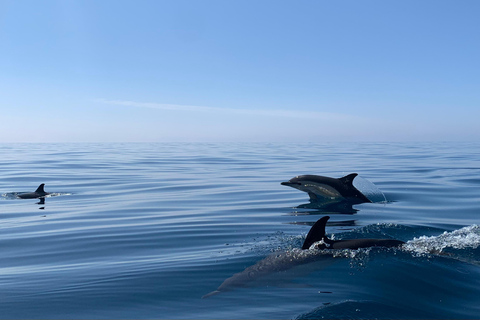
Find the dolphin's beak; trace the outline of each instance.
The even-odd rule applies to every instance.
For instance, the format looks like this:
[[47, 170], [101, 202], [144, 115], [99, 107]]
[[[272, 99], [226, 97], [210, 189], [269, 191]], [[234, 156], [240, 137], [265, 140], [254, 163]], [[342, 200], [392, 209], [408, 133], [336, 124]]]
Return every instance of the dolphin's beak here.
[[281, 182], [281, 185], [289, 186], [296, 185], [301, 185], [301, 184], [297, 182], [293, 182], [287, 181], [285, 182]]

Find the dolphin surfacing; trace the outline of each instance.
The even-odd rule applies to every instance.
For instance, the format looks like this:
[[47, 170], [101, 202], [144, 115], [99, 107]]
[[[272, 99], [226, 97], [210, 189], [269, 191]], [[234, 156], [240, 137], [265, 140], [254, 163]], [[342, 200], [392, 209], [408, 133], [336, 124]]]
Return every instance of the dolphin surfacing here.
[[46, 197], [44, 196], [49, 195], [49, 193], [44, 191], [44, 188], [45, 184], [43, 183], [39, 185], [39, 186], [34, 192], [26, 193], [21, 193], [16, 196], [22, 199], [32, 199]]
[[369, 199], [356, 188], [353, 185], [353, 180], [359, 174], [355, 173], [350, 174], [340, 178], [336, 178], [314, 175], [301, 175], [293, 178], [288, 181], [280, 183], [282, 185], [289, 186], [309, 194], [311, 201], [328, 200], [347, 200], [354, 203], [358, 203], [373, 202]]
[[325, 227], [327, 222], [330, 217], [326, 216], [318, 220], [312, 227], [307, 235], [302, 247], [303, 250], [309, 249], [315, 242], [321, 242], [315, 246], [318, 249], [356, 249], [372, 247], [398, 247], [404, 244], [405, 242], [393, 239], [358, 239], [336, 240], [332, 240], [327, 237], [325, 231]]
[[286, 276], [286, 271], [294, 268], [303, 267], [306, 269], [310, 266], [316, 269], [330, 265], [335, 261], [333, 257], [326, 255], [325, 252], [334, 249], [356, 249], [372, 247], [399, 247], [406, 242], [393, 239], [361, 239], [331, 240], [326, 236], [325, 229], [329, 216], [325, 216], [318, 220], [312, 227], [306, 237], [301, 249], [293, 249], [289, 251], [278, 253], [274, 253], [261, 260], [255, 264], [236, 274], [227, 279], [215, 290], [201, 297], [206, 298], [235, 288], [246, 287], [253, 283], [260, 283], [264, 279], [274, 274], [278, 274], [281, 278]]

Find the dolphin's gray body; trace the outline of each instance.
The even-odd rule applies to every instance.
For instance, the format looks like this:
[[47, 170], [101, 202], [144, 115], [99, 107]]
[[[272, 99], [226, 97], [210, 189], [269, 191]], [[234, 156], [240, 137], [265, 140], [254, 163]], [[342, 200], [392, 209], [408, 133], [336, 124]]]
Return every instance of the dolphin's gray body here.
[[274, 253], [261, 260], [255, 264], [238, 273], [228, 278], [215, 290], [201, 297], [206, 298], [217, 294], [239, 288], [254, 286], [282, 284], [291, 285], [295, 283], [288, 281], [296, 277], [296, 273], [305, 274], [318, 270], [335, 262], [332, 256], [327, 256], [323, 254], [318, 250], [301, 250], [296, 248], [292, 250], [278, 253]]
[[[309, 264], [315, 262], [323, 262], [329, 264], [334, 262], [331, 258], [322, 253], [319, 249], [355, 249], [371, 247], [398, 247], [405, 243], [399, 240], [389, 239], [366, 239], [334, 240], [328, 239], [325, 233], [326, 222], [331, 217], [325, 216], [318, 220], [312, 227], [307, 235], [301, 250], [295, 249], [281, 253], [275, 253], [266, 257], [266, 258], [227, 279], [215, 290], [203, 296], [205, 298], [235, 288], [248, 286], [251, 282], [259, 282], [264, 278], [275, 273], [281, 273], [296, 267]], [[315, 242], [320, 242], [309, 250]]]
[[335, 178], [313, 175], [303, 175], [295, 177], [286, 182], [282, 182], [281, 185], [289, 186], [308, 193], [311, 201], [326, 200], [342, 200], [344, 199], [356, 203], [372, 202], [366, 196], [353, 186], [353, 180], [359, 174], [353, 173], [341, 178]]
[[22, 193], [17, 195], [19, 198], [24, 199], [31, 199], [40, 198], [44, 197], [50, 193], [45, 192], [44, 189], [45, 184], [42, 183], [36, 190], [35, 192], [27, 193]]

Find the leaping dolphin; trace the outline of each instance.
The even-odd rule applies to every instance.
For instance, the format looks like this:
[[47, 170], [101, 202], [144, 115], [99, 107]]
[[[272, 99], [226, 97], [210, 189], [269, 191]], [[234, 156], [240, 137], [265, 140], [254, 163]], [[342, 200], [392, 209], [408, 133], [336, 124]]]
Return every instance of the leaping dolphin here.
[[308, 264], [317, 267], [313, 262], [319, 262], [327, 265], [335, 262], [320, 253], [319, 249], [355, 249], [371, 247], [398, 247], [406, 242], [392, 239], [361, 239], [339, 240], [332, 240], [328, 238], [325, 233], [325, 227], [329, 216], [325, 216], [318, 220], [311, 228], [302, 246], [302, 250], [295, 249], [281, 253], [275, 253], [270, 255], [253, 265], [227, 279], [215, 290], [201, 297], [206, 298], [219, 293], [241, 287], [245, 287], [254, 282], [261, 282], [261, 280], [276, 273], [282, 277], [286, 277], [284, 272], [295, 267], [304, 266]]
[[19, 198], [24, 199], [32, 199], [46, 197], [44, 196], [49, 195], [49, 193], [44, 191], [44, 186], [46, 185], [42, 183], [39, 186], [35, 191], [36, 192], [25, 193], [21, 193], [17, 195]]
[[373, 202], [353, 186], [353, 180], [359, 174], [355, 173], [352, 173], [341, 178], [335, 178], [313, 175], [301, 175], [293, 178], [288, 181], [280, 183], [283, 185], [289, 186], [308, 193], [311, 201], [326, 200], [340, 200], [344, 199], [356, 203]]

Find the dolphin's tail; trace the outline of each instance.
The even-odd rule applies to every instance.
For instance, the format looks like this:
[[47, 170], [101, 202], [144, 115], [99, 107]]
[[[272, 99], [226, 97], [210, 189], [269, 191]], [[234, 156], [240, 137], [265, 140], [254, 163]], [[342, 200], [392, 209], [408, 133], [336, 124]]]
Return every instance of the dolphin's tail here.
[[307, 235], [301, 250], [309, 249], [312, 244], [325, 238], [325, 228], [327, 221], [330, 217], [328, 216], [324, 216], [315, 223], [312, 227]]
[[214, 295], [218, 294], [222, 291], [216, 290], [214, 291], [213, 291], [203, 296], [202, 295], [202, 299], [207, 298]]

